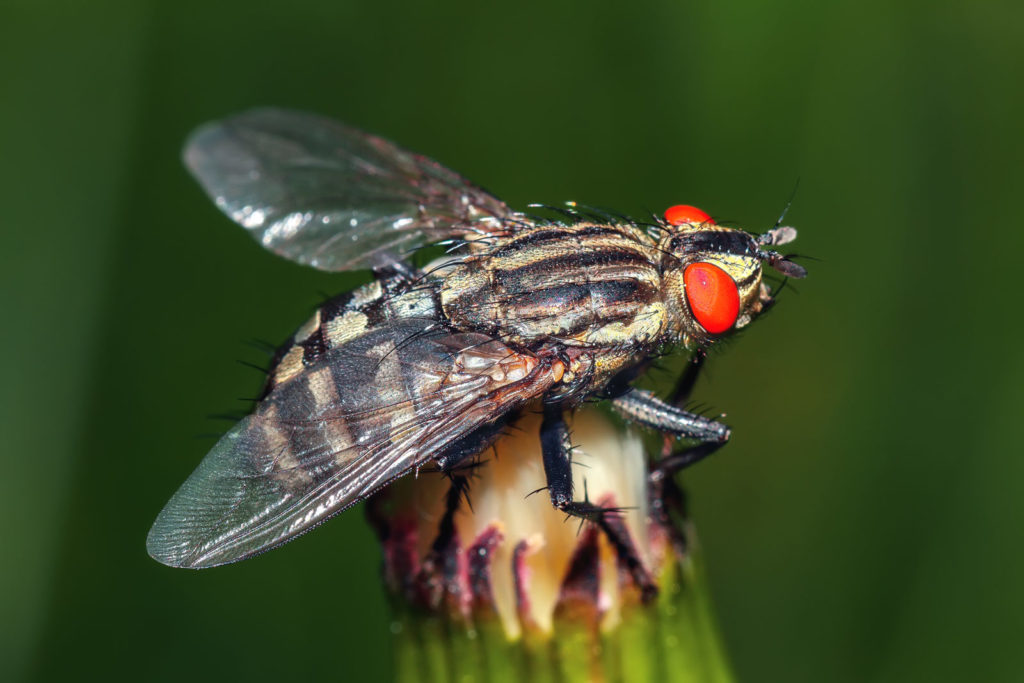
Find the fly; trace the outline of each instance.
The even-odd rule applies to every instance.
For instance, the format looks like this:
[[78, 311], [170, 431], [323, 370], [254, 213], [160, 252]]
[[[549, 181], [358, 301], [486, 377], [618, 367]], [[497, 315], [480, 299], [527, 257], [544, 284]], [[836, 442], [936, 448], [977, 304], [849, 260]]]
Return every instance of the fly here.
[[[342, 124], [313, 115], [277, 109], [259, 109], [200, 127], [185, 145], [184, 162], [219, 208], [271, 251], [290, 260], [326, 271], [373, 269], [376, 279], [321, 306], [276, 354], [259, 404], [219, 441], [159, 514], [147, 538], [148, 553], [169, 566], [201, 568], [242, 560], [288, 541], [412, 471], [431, 464], [448, 473], [487, 448], [528, 404], [541, 403], [544, 416], [540, 436], [548, 493], [555, 508], [585, 519], [600, 520], [608, 511], [576, 496], [572, 486], [569, 433], [562, 414], [590, 396], [606, 397], [621, 414], [637, 423], [698, 443], [688, 451], [665, 453], [652, 476], [662, 478], [721, 447], [729, 438], [728, 427], [630, 385], [654, 356], [671, 347], [702, 348], [748, 324], [774, 301], [761, 276], [764, 264], [789, 277], [804, 277], [804, 269], [771, 248], [795, 239], [795, 229], [777, 226], [760, 236], [720, 225], [695, 207], [677, 206], [648, 224], [569, 205], [564, 220], [548, 221], [523, 214], [432, 160]], [[420, 270], [402, 256], [437, 242], [448, 244], [450, 254]]]

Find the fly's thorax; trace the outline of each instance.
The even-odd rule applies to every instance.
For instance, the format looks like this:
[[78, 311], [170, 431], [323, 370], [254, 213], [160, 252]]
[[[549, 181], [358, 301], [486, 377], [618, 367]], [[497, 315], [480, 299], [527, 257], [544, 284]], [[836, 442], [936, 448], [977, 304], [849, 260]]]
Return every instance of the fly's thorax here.
[[525, 229], [481, 254], [475, 254], [448, 269], [441, 286], [440, 300], [445, 317], [457, 328], [483, 332], [508, 342], [529, 346], [551, 342], [580, 347], [615, 347], [658, 344], [666, 328], [666, 312], [657, 246], [644, 232], [632, 225], [582, 223], [571, 225], [546, 225]]
[[707, 344], [722, 335], [745, 326], [761, 311], [770, 299], [762, 283], [762, 262], [755, 237], [742, 230], [709, 224], [685, 224], [674, 228], [661, 242], [663, 274], [670, 313], [669, 324], [677, 338], [687, 343]]

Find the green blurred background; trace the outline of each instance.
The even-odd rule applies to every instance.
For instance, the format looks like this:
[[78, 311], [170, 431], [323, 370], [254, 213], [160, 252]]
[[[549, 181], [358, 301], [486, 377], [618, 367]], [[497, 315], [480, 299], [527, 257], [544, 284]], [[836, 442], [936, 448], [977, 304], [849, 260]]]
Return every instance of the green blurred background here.
[[909, 2], [437, 3], [324, 0], [262, 2], [3, 0], [0, 10], [0, 288], [3, 298], [0, 513], [0, 679], [211, 679], [380, 678], [390, 673], [388, 616], [377, 578], [378, 551], [359, 511], [345, 515], [296, 543], [250, 562], [206, 572], [168, 570], [146, 557], [143, 537], [161, 506], [225, 426], [207, 415], [242, 409], [261, 379], [234, 360], [261, 361], [245, 339], [283, 340], [325, 293], [349, 288], [352, 277], [322, 275], [270, 256], [215, 211], [178, 162], [183, 138], [198, 123], [260, 103], [322, 111], [430, 155], [517, 205], [573, 199], [635, 212], [686, 202], [756, 230], [770, 226], [800, 179], [788, 221], [800, 228], [799, 251], [821, 258], [774, 312], [713, 360], [696, 396], [726, 412], [736, 434], [729, 449], [687, 474], [724, 635], [740, 678], [747, 681], [1024, 680], [1023, 461], [1019, 444], [1024, 377], [1017, 310], [1022, 238], [1024, 7], [1020, 2]]

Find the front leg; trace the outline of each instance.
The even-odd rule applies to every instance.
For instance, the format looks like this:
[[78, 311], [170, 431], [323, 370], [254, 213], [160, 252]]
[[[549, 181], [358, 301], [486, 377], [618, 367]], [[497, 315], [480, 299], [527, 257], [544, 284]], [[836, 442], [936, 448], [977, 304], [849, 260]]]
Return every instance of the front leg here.
[[[666, 528], [678, 555], [685, 556], [688, 544], [681, 525], [686, 518], [686, 496], [673, 477], [675, 473], [707, 457], [725, 445], [730, 435], [730, 429], [725, 425], [679, 408], [688, 400], [704, 363], [704, 356], [698, 356], [689, 364], [672, 393], [671, 403], [662, 402], [649, 392], [635, 389], [613, 401], [613, 407], [626, 417], [663, 433], [664, 443], [660, 459], [654, 463], [648, 477], [651, 514]], [[697, 444], [678, 451], [674, 449], [675, 436], [699, 440]]]
[[707, 457], [723, 446], [730, 438], [731, 430], [724, 424], [684, 410], [660, 400], [651, 392], [639, 389], [633, 390], [613, 400], [612, 405], [621, 415], [642, 425], [669, 435], [696, 440], [701, 443], [693, 447], [673, 454], [664, 453], [651, 474], [652, 480], [657, 480], [671, 475]]
[[703, 442], [725, 443], [730, 438], [730, 429], [722, 423], [682, 409], [658, 399], [652, 392], [634, 388], [633, 390], [612, 400], [612, 407], [625, 418], [647, 427], [679, 437], [693, 439]]

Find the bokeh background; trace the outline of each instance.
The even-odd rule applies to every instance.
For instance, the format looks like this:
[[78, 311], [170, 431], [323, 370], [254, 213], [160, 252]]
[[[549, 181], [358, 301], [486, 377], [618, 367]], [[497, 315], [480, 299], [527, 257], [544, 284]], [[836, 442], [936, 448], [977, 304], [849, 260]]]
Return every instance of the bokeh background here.
[[378, 582], [378, 549], [359, 512], [346, 514], [294, 544], [253, 561], [208, 572], [173, 571], [147, 558], [143, 539], [155, 514], [225, 426], [206, 416], [243, 409], [261, 377], [235, 360], [261, 361], [245, 339], [283, 340], [326, 293], [348, 289], [354, 278], [311, 272], [269, 255], [215, 211], [178, 162], [183, 138], [199, 122], [264, 103], [330, 114], [434, 157], [517, 205], [574, 199], [637, 213], [684, 201], [758, 231], [772, 224], [800, 179], [788, 222], [800, 227], [799, 251], [820, 258], [773, 312], [712, 361], [696, 397], [726, 412], [736, 434], [729, 448], [685, 477], [706, 554], [724, 638], [741, 681], [1016, 681], [1024, 678], [1020, 641], [1024, 633], [1024, 462], [1019, 444], [1024, 378], [1019, 308], [1022, 254], [1024, 7], [1020, 2], [707, 2], [553, 3], [123, 0], [4, 0], [0, 5], [0, 281], [2, 324], [0, 527], [0, 679], [206, 680], [375, 679], [390, 675], [388, 614]]

